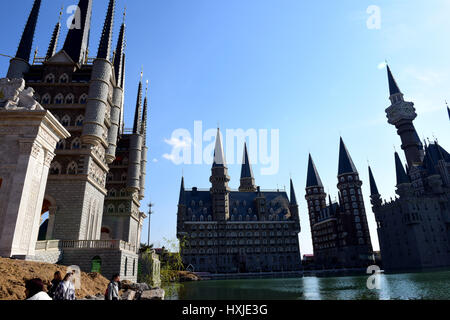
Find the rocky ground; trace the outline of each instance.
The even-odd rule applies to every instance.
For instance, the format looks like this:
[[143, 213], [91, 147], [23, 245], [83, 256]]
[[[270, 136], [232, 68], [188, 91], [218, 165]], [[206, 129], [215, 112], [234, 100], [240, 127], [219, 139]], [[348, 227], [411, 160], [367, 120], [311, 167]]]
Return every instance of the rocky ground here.
[[[25, 280], [36, 278], [41, 278], [46, 285], [49, 285], [56, 271], [60, 271], [64, 276], [67, 271], [67, 267], [58, 265], [38, 262], [31, 262], [19, 260], [15, 260], [0, 258], [0, 300], [21, 300], [25, 299]], [[109, 281], [98, 273], [82, 273], [82, 288], [76, 291], [76, 295], [78, 299], [91, 295], [104, 294]]]
[[[64, 276], [67, 271], [67, 267], [58, 265], [38, 262], [33, 262], [0, 258], [0, 300], [25, 300], [25, 281], [29, 279], [38, 278], [42, 279], [45, 284], [49, 285], [55, 272], [60, 271]], [[81, 284], [82, 288], [76, 291], [76, 295], [77, 299], [88, 300], [104, 300], [104, 295], [109, 281], [101, 275], [97, 273], [82, 273]], [[159, 288], [150, 288], [145, 284], [134, 284], [130, 282], [123, 281], [121, 294], [123, 300], [164, 300], [165, 291]]]

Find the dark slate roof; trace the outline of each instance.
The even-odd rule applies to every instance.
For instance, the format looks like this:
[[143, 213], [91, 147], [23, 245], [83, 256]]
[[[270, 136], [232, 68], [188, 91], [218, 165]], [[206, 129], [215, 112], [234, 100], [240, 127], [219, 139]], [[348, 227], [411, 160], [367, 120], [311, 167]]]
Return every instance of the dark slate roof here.
[[370, 165], [369, 167], [369, 175], [370, 187], [371, 195], [379, 195], [379, 193], [374, 177]]
[[450, 121], [450, 109], [447, 105], [447, 109], [449, 118]]
[[390, 95], [392, 95], [396, 94], [401, 93], [401, 92], [396, 82], [394, 77], [393, 76], [389, 66], [387, 65], [388, 80], [389, 84]]
[[66, 39], [64, 44], [63, 49], [71, 58], [75, 63], [83, 63], [82, 58], [88, 48], [89, 43], [90, 25], [92, 13], [92, 0], [80, 0], [78, 6], [80, 10], [81, 14], [81, 29], [73, 28], [68, 31]]
[[311, 154], [309, 155], [308, 166], [307, 179], [306, 188], [313, 187], [323, 187], [323, 185], [313, 160]]
[[114, 22], [115, 4], [115, 0], [110, 0], [108, 7], [108, 9], [103, 28], [102, 35], [100, 40], [97, 58], [108, 59], [108, 61], [110, 57], [112, 38], [113, 28]]
[[114, 68], [116, 80], [117, 85], [122, 87], [122, 74], [124, 71], [122, 67], [123, 67], [124, 52], [125, 42], [125, 24], [124, 22], [121, 26], [117, 43], [114, 60], [113, 62], [114, 64]]
[[297, 203], [295, 191], [292, 179], [290, 179], [290, 204], [292, 205], [296, 205], [299, 203]]
[[397, 185], [399, 185], [405, 183], [410, 183], [410, 180], [405, 171], [403, 165], [397, 152], [395, 152], [395, 163], [396, 169]]
[[338, 171], [338, 175], [349, 173], [358, 173], [358, 172], [355, 166], [342, 138], [341, 136], [340, 141], [339, 164]]
[[20, 58], [28, 62], [30, 58], [35, 31], [40, 9], [41, 4], [41, 0], [35, 0], [22, 35], [16, 55], [17, 58]]
[[178, 204], [185, 204], [185, 192], [184, 181], [184, 177], [182, 177], [180, 189], [179, 200]]
[[242, 164], [241, 173], [241, 178], [254, 178], [253, 173], [249, 159], [248, 151], [247, 149], [247, 145], [245, 142], [244, 147], [243, 160]]
[[428, 151], [430, 154], [433, 160], [433, 161], [437, 162], [439, 160], [445, 160], [446, 162], [450, 162], [450, 155], [443, 147], [436, 143], [433, 143], [428, 146]]
[[138, 86], [138, 90], [137, 97], [135, 113], [134, 119], [133, 132], [135, 134], [139, 133], [140, 129], [140, 125], [142, 109], [142, 79], [141, 79]]
[[60, 31], [61, 25], [60, 22], [58, 22], [55, 27], [52, 36], [48, 49], [46, 56], [46, 60], [50, 59], [56, 52], [58, 42]]
[[[241, 216], [242, 221], [246, 221], [246, 216], [249, 215], [251, 220], [256, 213], [255, 199], [259, 193], [255, 192], [247, 192], [231, 191], [229, 195], [230, 213], [230, 217], [234, 215], [235, 221], [240, 221], [239, 216]], [[212, 214], [212, 204], [210, 190], [197, 190], [194, 188], [191, 190], [185, 190], [184, 194], [185, 202], [188, 212], [188, 216], [190, 216], [190, 210], [198, 222], [202, 214], [206, 222], [207, 220], [207, 216]], [[261, 195], [266, 199], [268, 214], [272, 214], [277, 215], [279, 220], [284, 220], [284, 216], [289, 212], [289, 200], [286, 191], [261, 191]], [[248, 213], [250, 208], [253, 213]], [[200, 206], [200, 201], [202, 201], [202, 206]]]

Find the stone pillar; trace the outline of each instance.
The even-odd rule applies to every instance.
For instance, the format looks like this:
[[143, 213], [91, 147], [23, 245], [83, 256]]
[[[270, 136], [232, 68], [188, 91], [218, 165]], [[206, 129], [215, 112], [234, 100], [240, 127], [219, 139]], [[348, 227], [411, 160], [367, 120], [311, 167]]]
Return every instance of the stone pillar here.
[[70, 136], [61, 124], [55, 119], [51, 113], [43, 109], [33, 98], [33, 89], [24, 90], [26, 82], [22, 79], [0, 79], [0, 145], [2, 149], [0, 156], [0, 178], [2, 182], [0, 193], [0, 256], [11, 257], [25, 257], [34, 255], [36, 242], [38, 237], [39, 224], [46, 185], [50, 165], [55, 155], [54, 152], [57, 142]]
[[55, 221], [55, 217], [57, 209], [57, 207], [49, 207], [49, 213], [47, 231], [46, 236], [46, 240], [53, 240], [53, 233]]

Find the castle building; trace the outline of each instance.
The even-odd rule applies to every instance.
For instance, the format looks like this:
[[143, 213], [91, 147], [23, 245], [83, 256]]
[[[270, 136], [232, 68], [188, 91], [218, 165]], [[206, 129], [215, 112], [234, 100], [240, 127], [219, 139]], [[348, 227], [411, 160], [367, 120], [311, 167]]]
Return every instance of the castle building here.
[[230, 180], [222, 144], [220, 131], [218, 129], [210, 181], [212, 187], [208, 190], [199, 190], [198, 188], [186, 189], [182, 178], [178, 205], [177, 222], [177, 237], [180, 241], [183, 262], [187, 266], [192, 266], [195, 271], [217, 273], [285, 272], [301, 270], [301, 261], [298, 236], [300, 230], [299, 213], [298, 206], [292, 181], [290, 187], [290, 198], [287, 193], [281, 190], [265, 191], [256, 186], [246, 145], [244, 145], [244, 152], [239, 190], [231, 190], [228, 184]]
[[386, 110], [389, 124], [394, 125], [402, 142], [402, 146], [407, 162], [406, 171], [399, 154], [395, 153], [395, 163], [397, 183], [397, 198], [387, 202], [382, 200], [371, 167], [369, 172], [371, 191], [371, 201], [377, 224], [383, 267], [388, 272], [425, 270], [450, 266], [450, 154], [436, 141], [432, 143], [422, 143], [412, 121], [417, 117], [414, 103], [405, 101], [388, 65], [387, 70], [391, 104]]
[[339, 158], [338, 177], [339, 203], [332, 202], [330, 195], [327, 203], [327, 195], [311, 155], [309, 157], [305, 198], [307, 202], [313, 243], [315, 267], [320, 269], [347, 268], [363, 268], [373, 263], [373, 252], [363, 198], [361, 187], [362, 183], [357, 170], [341, 137]]
[[[140, 83], [133, 130], [126, 130], [124, 122], [125, 44], [125, 18], [122, 24], [114, 53], [112, 45], [115, 10], [115, 0], [110, 0], [97, 52], [94, 58], [89, 57], [89, 43], [93, 0], [80, 0], [76, 14], [61, 50], [57, 51], [61, 26], [59, 21], [54, 28], [46, 55], [42, 58], [36, 57], [29, 63], [41, 0], [35, 0], [15, 57], [11, 60], [7, 75], [8, 79], [25, 79], [27, 87], [33, 88], [35, 100], [53, 115], [70, 134], [70, 138], [60, 140], [56, 147], [55, 156], [50, 166], [42, 212], [49, 212], [49, 218], [46, 224], [45, 239], [61, 241], [57, 248], [63, 248], [62, 263], [79, 265], [89, 272], [93, 265], [102, 265], [102, 272], [107, 275], [118, 272], [126, 279], [135, 279], [137, 274], [137, 253], [142, 225], [146, 215], [139, 210], [140, 202], [144, 198], [146, 157], [147, 150], [146, 145], [147, 97], [142, 112], [142, 75]], [[45, 246], [38, 243], [39, 248]]]

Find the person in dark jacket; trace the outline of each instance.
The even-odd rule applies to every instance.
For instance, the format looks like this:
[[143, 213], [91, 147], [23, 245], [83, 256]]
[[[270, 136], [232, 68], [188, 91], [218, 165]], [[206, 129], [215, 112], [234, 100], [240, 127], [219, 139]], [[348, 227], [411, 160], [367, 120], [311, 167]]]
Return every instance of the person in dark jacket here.
[[109, 283], [105, 297], [105, 300], [110, 300], [115, 301], [120, 300], [119, 292], [120, 290], [120, 276], [119, 274], [115, 274], [112, 278], [111, 282]]
[[60, 271], [56, 271], [54, 274], [54, 278], [51, 282], [51, 283], [50, 287], [48, 291], [48, 295], [53, 298], [57, 288], [58, 288], [59, 283], [62, 281], [62, 276]]

